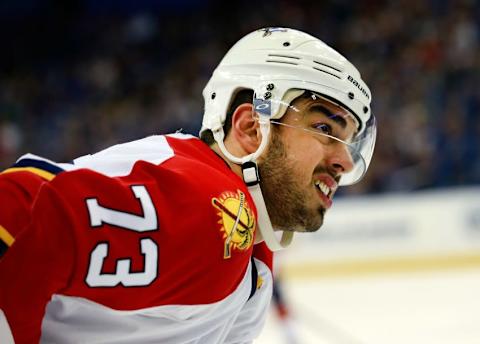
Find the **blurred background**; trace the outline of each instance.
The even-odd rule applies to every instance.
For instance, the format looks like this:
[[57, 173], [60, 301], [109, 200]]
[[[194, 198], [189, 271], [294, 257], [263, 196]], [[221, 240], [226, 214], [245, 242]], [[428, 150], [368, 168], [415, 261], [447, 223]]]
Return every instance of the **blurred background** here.
[[0, 58], [0, 167], [8, 167], [21, 153], [32, 152], [60, 162], [104, 148], [110, 144], [183, 128], [187, 132], [198, 133], [203, 107], [201, 92], [215, 66], [230, 46], [246, 33], [265, 26], [287, 26], [307, 31], [335, 47], [358, 67], [373, 92], [373, 109], [378, 119], [379, 133], [375, 156], [366, 180], [349, 191], [374, 193], [480, 183], [480, 2], [471, 0], [338, 1], [262, 1], [254, 4], [247, 1], [170, 0], [108, 1], [82, 0], [5, 0], [0, 2], [1, 53]]
[[[480, 331], [462, 320], [480, 318], [479, 308], [460, 309], [452, 295], [462, 295], [466, 304], [476, 297], [469, 297], [472, 286], [480, 287], [478, 275], [480, 264], [480, 190], [480, 0], [452, 0], [273, 1], [153, 0], [71, 0], [2, 0], [0, 4], [0, 169], [8, 167], [22, 154], [30, 152], [58, 161], [66, 161], [117, 143], [183, 128], [188, 133], [197, 134], [200, 127], [203, 107], [201, 92], [214, 68], [231, 45], [248, 32], [267, 26], [288, 26], [311, 33], [333, 46], [357, 66], [373, 93], [373, 108], [379, 128], [376, 150], [369, 172], [362, 183], [342, 190], [338, 201], [341, 211], [333, 210], [325, 229], [284, 255], [285, 294], [293, 314], [302, 302], [299, 297], [317, 298], [320, 292], [331, 297], [323, 300], [305, 316], [321, 330], [310, 332], [316, 326], [299, 325], [296, 343], [395, 343], [451, 343], [445, 333], [433, 340], [412, 324], [412, 313], [431, 321], [437, 329], [449, 323], [456, 339], [452, 343], [480, 343]], [[424, 294], [418, 292], [418, 286], [398, 290], [392, 295], [382, 294], [412, 278], [411, 270], [430, 271], [453, 267], [469, 268], [469, 275], [434, 279], [434, 283], [413, 279], [423, 286]], [[406, 304], [410, 305], [403, 318], [393, 317], [386, 331], [364, 332], [395, 314]], [[259, 343], [280, 343], [279, 333], [270, 319], [266, 334]], [[384, 307], [365, 314], [365, 305], [352, 303], [342, 308], [346, 299]], [[418, 306], [430, 294], [429, 290], [444, 290], [426, 307]], [[378, 297], [365, 298], [363, 282]], [[372, 271], [402, 274], [367, 277]], [[437, 318], [443, 306], [452, 318]], [[343, 295], [333, 292], [346, 285], [351, 286]], [[338, 314], [337, 321], [328, 318], [330, 312]], [[350, 328], [350, 335], [341, 334], [341, 328]], [[297, 286], [312, 286], [311, 293]], [[387, 341], [380, 333], [392, 333]], [[402, 305], [387, 303], [402, 300]], [[351, 261], [366, 263], [352, 266]], [[346, 212], [351, 222], [344, 222]]]

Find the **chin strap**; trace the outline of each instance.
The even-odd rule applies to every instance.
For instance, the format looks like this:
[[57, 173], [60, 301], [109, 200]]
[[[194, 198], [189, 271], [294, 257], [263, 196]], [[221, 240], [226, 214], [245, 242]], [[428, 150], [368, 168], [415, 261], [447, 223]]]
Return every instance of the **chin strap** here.
[[227, 159], [234, 163], [241, 165], [243, 174], [243, 180], [247, 186], [257, 208], [258, 220], [258, 229], [268, 247], [271, 251], [277, 251], [285, 248], [289, 246], [293, 239], [294, 233], [289, 231], [284, 231], [280, 240], [276, 236], [269, 217], [268, 213], [259, 183], [259, 178], [258, 167], [255, 161], [262, 153], [265, 149], [267, 144], [270, 131], [270, 124], [269, 117], [264, 116], [259, 118], [260, 129], [262, 136], [261, 142], [257, 150], [253, 153], [243, 157], [237, 157], [230, 153], [224, 144], [224, 134], [222, 126], [212, 131], [214, 137], [221, 151]]
[[294, 232], [286, 231], [284, 230], [280, 241], [277, 237], [274, 232], [266, 207], [259, 183], [260, 180], [258, 171], [258, 167], [256, 163], [252, 161], [246, 161], [242, 165], [243, 178], [256, 205], [258, 216], [258, 227], [263, 238], [268, 247], [272, 251], [277, 251], [285, 248], [289, 246], [293, 240]]

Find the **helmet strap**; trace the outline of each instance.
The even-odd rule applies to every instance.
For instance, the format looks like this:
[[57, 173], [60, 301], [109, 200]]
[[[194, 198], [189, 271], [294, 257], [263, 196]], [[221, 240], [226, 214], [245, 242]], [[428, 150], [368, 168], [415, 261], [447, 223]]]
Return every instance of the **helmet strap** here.
[[258, 227], [263, 239], [271, 251], [277, 251], [290, 245], [292, 241], [294, 233], [286, 231], [283, 232], [281, 240], [278, 239], [274, 232], [268, 213], [260, 186], [259, 182], [260, 180], [256, 160], [262, 154], [266, 147], [269, 139], [270, 129], [270, 122], [269, 118], [261, 116], [259, 120], [260, 129], [262, 136], [261, 142], [257, 150], [253, 153], [243, 157], [237, 157], [231, 154], [227, 149], [224, 143], [224, 136], [223, 128], [219, 127], [217, 130], [213, 130], [213, 136], [221, 151], [228, 160], [236, 164], [241, 165], [244, 182], [247, 186], [257, 208], [258, 220]]
[[259, 182], [260, 181], [257, 162], [249, 161], [242, 164], [243, 178], [256, 205], [258, 216], [258, 229], [268, 247], [271, 251], [277, 251], [285, 248], [289, 246], [293, 240], [294, 232], [284, 231], [280, 240], [276, 236], [268, 214]]

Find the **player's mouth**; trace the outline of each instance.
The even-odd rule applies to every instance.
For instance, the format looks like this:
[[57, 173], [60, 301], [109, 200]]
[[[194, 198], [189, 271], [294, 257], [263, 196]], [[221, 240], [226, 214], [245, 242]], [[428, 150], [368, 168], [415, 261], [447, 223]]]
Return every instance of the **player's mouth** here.
[[331, 178], [326, 176], [322, 176], [314, 180], [314, 184], [316, 188], [318, 193], [324, 204], [327, 209], [331, 207], [332, 203], [332, 198], [337, 186], [336, 182]]

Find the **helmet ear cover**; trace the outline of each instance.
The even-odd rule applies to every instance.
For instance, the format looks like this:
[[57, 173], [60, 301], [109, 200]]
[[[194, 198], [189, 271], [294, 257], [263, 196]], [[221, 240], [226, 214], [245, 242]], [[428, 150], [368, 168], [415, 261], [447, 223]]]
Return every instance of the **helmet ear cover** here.
[[[232, 99], [229, 105], [226, 113], [225, 120], [223, 125], [223, 129], [225, 136], [230, 132], [232, 125], [232, 121], [233, 115], [238, 106], [245, 103], [252, 104], [254, 94], [253, 90], [249, 89], [240, 89], [232, 95]], [[215, 142], [212, 131], [208, 129], [201, 132], [200, 135], [201, 140], [209, 145], [213, 145]]]

